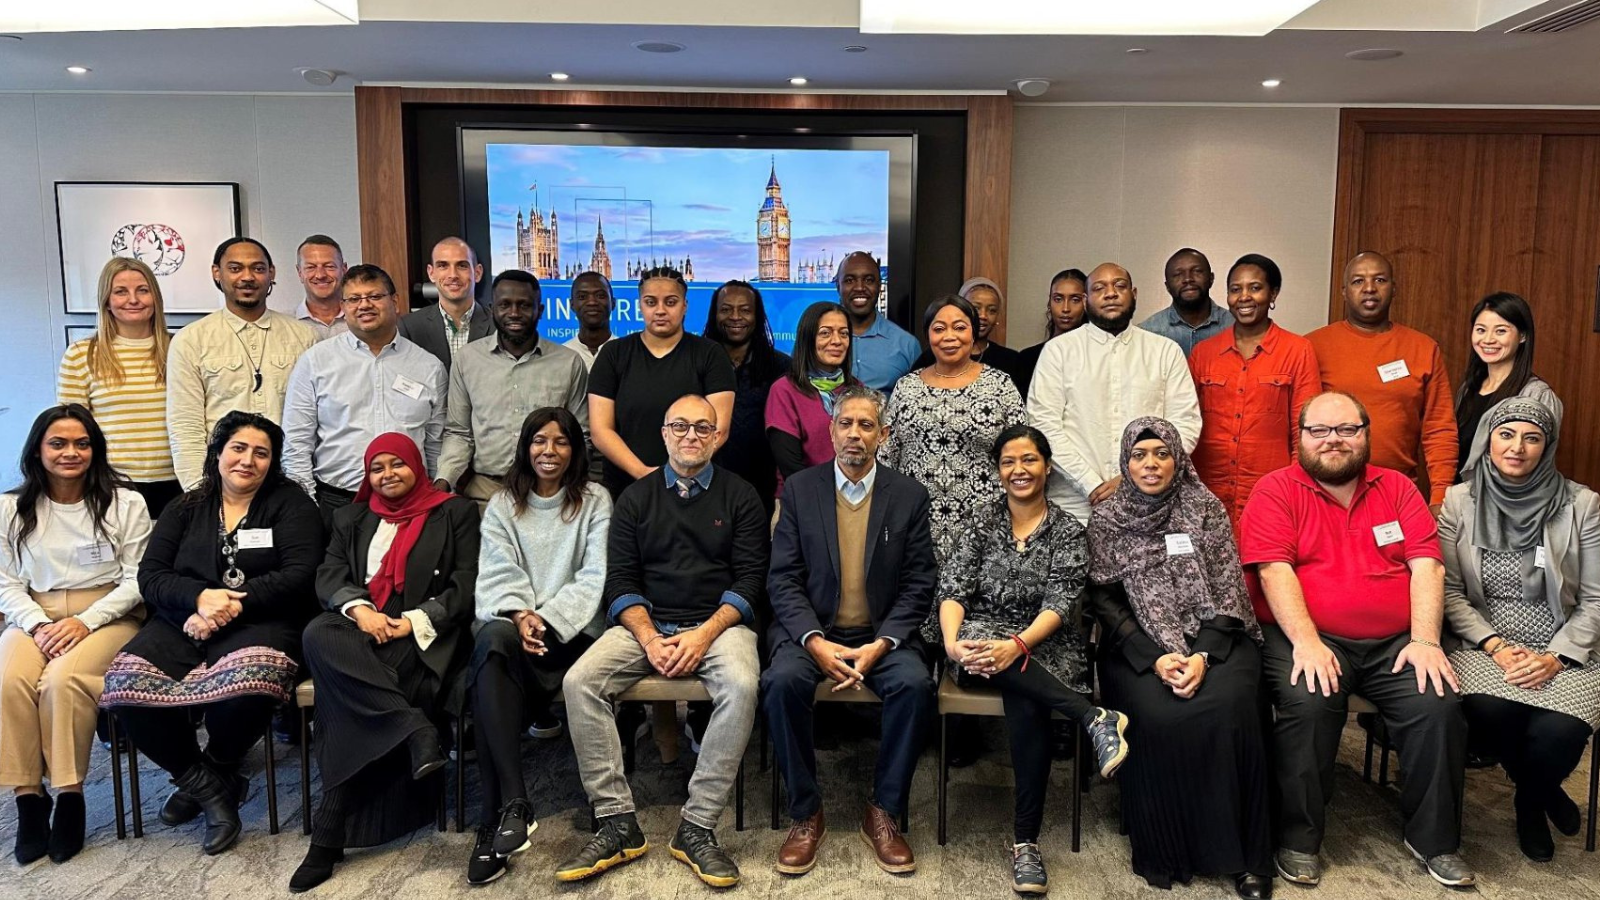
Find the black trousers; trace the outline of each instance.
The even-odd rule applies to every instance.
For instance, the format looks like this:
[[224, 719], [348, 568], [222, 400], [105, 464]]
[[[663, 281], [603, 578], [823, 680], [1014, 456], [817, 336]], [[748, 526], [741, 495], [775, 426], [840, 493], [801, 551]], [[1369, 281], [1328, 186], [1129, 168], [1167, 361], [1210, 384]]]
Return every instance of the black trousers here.
[[[237, 767], [247, 752], [262, 738], [276, 701], [273, 697], [252, 694], [194, 707], [149, 707], [119, 706], [114, 709], [122, 727], [138, 750], [176, 779], [206, 759], [225, 768]], [[195, 729], [193, 715], [200, 712], [208, 735], [207, 747], [202, 752]]]
[[1529, 791], [1535, 798], [1543, 798], [1561, 789], [1561, 784], [1577, 767], [1593, 733], [1585, 721], [1567, 714], [1487, 695], [1467, 695], [1463, 702], [1473, 744], [1498, 757], [1507, 774], [1520, 791]]
[[492, 825], [497, 823], [499, 810], [511, 799], [528, 799], [522, 770], [520, 741], [523, 730], [536, 714], [546, 710], [559, 689], [565, 672], [594, 641], [581, 633], [565, 644], [555, 640], [553, 631], [547, 631], [547, 652], [539, 657], [523, 651], [515, 624], [502, 618], [482, 625], [476, 634], [470, 669], [470, 685], [482, 794], [481, 824]]
[[1405, 840], [1424, 857], [1458, 851], [1466, 749], [1466, 723], [1460, 696], [1446, 685], [1446, 696], [1418, 692], [1413, 669], [1391, 673], [1396, 656], [1410, 641], [1406, 633], [1387, 638], [1357, 640], [1321, 635], [1341, 665], [1340, 691], [1329, 698], [1307, 691], [1303, 676], [1298, 685], [1288, 684], [1293, 667], [1293, 646], [1276, 625], [1264, 625], [1263, 678], [1278, 711], [1272, 742], [1279, 811], [1279, 847], [1316, 854], [1325, 834], [1326, 808], [1332, 794], [1335, 763], [1341, 734], [1347, 720], [1349, 695], [1355, 693], [1375, 704], [1398, 748], [1403, 777], [1400, 795]]
[[353, 503], [357, 492], [341, 489], [324, 483], [320, 481], [315, 481], [315, 498], [326, 529], [331, 535], [333, 514], [339, 510]]
[[[874, 777], [874, 804], [897, 818], [906, 812], [912, 776], [937, 705], [934, 681], [914, 640], [886, 653], [864, 677], [865, 686], [883, 701], [880, 748]], [[770, 665], [761, 677], [761, 701], [774, 747], [776, 761], [789, 791], [789, 815], [796, 821], [814, 816], [821, 809], [821, 795], [817, 781], [814, 730], [815, 687], [827, 678], [806, 650], [789, 640], [774, 649]], [[853, 647], [870, 639], [870, 635], [853, 635], [848, 638], [829, 636]]]
[[1016, 843], [1037, 843], [1041, 829], [1051, 766], [1054, 740], [1051, 718], [1052, 712], [1059, 712], [1078, 727], [1092, 719], [1095, 709], [1087, 695], [1071, 690], [1044, 667], [1031, 661], [1023, 672], [1021, 660], [987, 680], [1001, 691], [1015, 780], [1014, 835]]
[[177, 480], [154, 482], [134, 482], [133, 487], [145, 501], [152, 521], [158, 519], [161, 513], [170, 502], [181, 496], [183, 492]]

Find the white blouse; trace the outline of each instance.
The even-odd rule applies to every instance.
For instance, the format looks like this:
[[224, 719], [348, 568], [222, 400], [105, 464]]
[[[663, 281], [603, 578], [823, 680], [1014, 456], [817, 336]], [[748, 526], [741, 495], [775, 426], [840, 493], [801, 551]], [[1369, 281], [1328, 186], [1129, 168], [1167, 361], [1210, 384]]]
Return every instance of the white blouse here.
[[87, 503], [60, 504], [46, 498], [39, 500], [37, 526], [17, 554], [11, 538], [18, 526], [16, 494], [0, 494], [0, 611], [8, 624], [28, 631], [53, 621], [29, 593], [62, 590], [81, 590], [115, 584], [115, 588], [76, 617], [92, 631], [128, 615], [142, 601], [136, 576], [152, 530], [145, 499], [135, 491], [118, 488], [106, 515], [103, 534], [96, 530]]

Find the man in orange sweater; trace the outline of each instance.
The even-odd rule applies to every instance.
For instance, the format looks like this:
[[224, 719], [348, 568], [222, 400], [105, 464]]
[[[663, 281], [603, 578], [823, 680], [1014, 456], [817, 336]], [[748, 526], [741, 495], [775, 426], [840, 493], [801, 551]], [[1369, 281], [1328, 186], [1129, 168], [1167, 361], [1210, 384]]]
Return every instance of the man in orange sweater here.
[[1370, 412], [1371, 464], [1401, 471], [1411, 477], [1428, 495], [1430, 508], [1437, 517], [1446, 490], [1455, 480], [1458, 453], [1457, 432], [1450, 387], [1439, 345], [1427, 335], [1390, 320], [1390, 312], [1396, 291], [1392, 264], [1380, 253], [1365, 251], [1352, 258], [1343, 271], [1346, 318], [1307, 334], [1316, 352], [1324, 391], [1344, 391], [1357, 397]]

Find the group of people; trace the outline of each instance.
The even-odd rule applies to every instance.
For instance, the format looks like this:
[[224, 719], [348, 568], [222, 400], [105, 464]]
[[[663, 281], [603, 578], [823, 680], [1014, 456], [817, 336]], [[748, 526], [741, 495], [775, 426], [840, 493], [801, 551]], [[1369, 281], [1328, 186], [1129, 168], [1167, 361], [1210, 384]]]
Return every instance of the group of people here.
[[22, 485], [0, 497], [0, 781], [16, 793], [18, 862], [69, 859], [84, 846], [83, 782], [100, 709], [175, 782], [160, 817], [173, 826], [204, 817], [203, 850], [220, 854], [240, 838], [245, 756], [302, 679], [316, 682], [315, 748], [322, 781], [309, 849], [289, 888], [307, 891], [333, 876], [347, 849], [387, 842], [427, 821], [445, 760], [441, 725], [471, 711], [484, 804], [466, 875], [473, 885], [497, 880], [537, 827], [518, 740], [561, 735], [560, 699], [596, 830], [554, 873], [562, 882], [591, 878], [649, 851], [624, 769], [618, 698], [647, 675], [699, 679], [711, 700], [696, 724], [697, 760], [669, 853], [713, 887], [737, 885], [741, 871], [715, 836], [757, 715], [765, 715], [793, 820], [774, 865], [788, 876], [810, 872], [826, 832], [813, 732], [816, 690], [869, 691], [882, 703], [882, 742], [858, 831], [883, 871], [912, 873], [916, 856], [900, 827], [943, 677], [1000, 691], [1015, 776], [1014, 831], [1006, 857], [1015, 891], [1044, 894], [1049, 882], [1040, 844], [1056, 714], [1086, 734], [1095, 771], [1118, 780], [1134, 871], [1156, 887], [1222, 875], [1248, 900], [1270, 896], [1274, 877], [1316, 885], [1336, 753], [1352, 693], [1373, 703], [1401, 755], [1405, 846], [1441, 884], [1475, 883], [1458, 847], [1467, 754], [1499, 761], [1515, 785], [1516, 838], [1530, 860], [1553, 857], [1551, 827], [1575, 834], [1580, 812], [1561, 787], [1600, 721], [1600, 497], [1556, 470], [1562, 405], [1533, 371], [1534, 317], [1522, 297], [1494, 293], [1471, 311], [1472, 361], [1453, 396], [1435, 341], [1390, 319], [1395, 271], [1381, 254], [1361, 253], [1344, 268], [1345, 319], [1300, 338], [1271, 321], [1283, 279], [1272, 259], [1247, 254], [1227, 271], [1223, 309], [1206, 256], [1184, 248], [1165, 267], [1171, 307], [1133, 327], [1138, 291], [1121, 265], [1062, 271], [1048, 285], [1048, 341], [1019, 353], [996, 340], [1006, 305], [998, 284], [979, 277], [926, 305], [920, 341], [878, 312], [879, 263], [860, 251], [839, 264], [838, 299], [805, 310], [791, 356], [776, 350], [758, 287], [734, 280], [717, 289], [701, 336], [684, 330], [688, 286], [675, 269], [650, 269], [638, 283], [643, 332], [614, 337], [610, 281], [587, 272], [572, 283], [579, 334], [563, 346], [540, 336], [541, 285], [522, 270], [498, 273], [480, 304], [481, 264], [459, 237], [438, 242], [427, 266], [440, 303], [403, 316], [393, 280], [374, 265], [345, 266], [336, 242], [315, 234], [296, 250], [304, 299], [294, 316], [266, 308], [277, 274], [265, 246], [245, 237], [223, 242], [213, 262], [225, 306], [168, 339], [156, 277], [137, 260], [112, 259], [100, 277], [100, 329], [62, 359], [59, 404], [38, 416], [22, 451]]

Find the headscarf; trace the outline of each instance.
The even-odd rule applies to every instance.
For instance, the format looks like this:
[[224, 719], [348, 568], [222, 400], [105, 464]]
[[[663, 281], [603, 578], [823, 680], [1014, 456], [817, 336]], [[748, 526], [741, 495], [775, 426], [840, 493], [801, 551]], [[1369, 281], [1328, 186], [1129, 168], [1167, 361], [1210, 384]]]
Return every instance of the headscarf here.
[[981, 287], [991, 289], [1000, 299], [1003, 306], [1005, 301], [1003, 292], [996, 283], [986, 277], [973, 277], [964, 282], [958, 289], [957, 294], [964, 299], [970, 300], [970, 293], [975, 289]]
[[[1503, 552], [1518, 552], [1530, 550], [1542, 544], [1545, 524], [1572, 500], [1567, 481], [1557, 470], [1555, 456], [1559, 426], [1552, 411], [1541, 402], [1530, 398], [1514, 397], [1499, 402], [1486, 413], [1483, 420], [1488, 425], [1475, 436], [1473, 454], [1484, 461], [1470, 472], [1471, 496], [1476, 500], [1472, 544], [1481, 549]], [[1488, 458], [1488, 447], [1493, 431], [1508, 422], [1525, 422], [1539, 428], [1546, 440], [1542, 456], [1531, 474], [1519, 484], [1507, 479]]]
[[365, 475], [355, 498], [355, 503], [366, 503], [373, 512], [385, 521], [400, 526], [396, 536], [378, 569], [369, 579], [368, 588], [374, 606], [381, 612], [391, 596], [404, 591], [406, 563], [410, 552], [419, 538], [430, 512], [447, 501], [450, 495], [436, 487], [429, 478], [420, 453], [412, 438], [400, 433], [391, 432], [380, 435], [370, 443], [364, 454], [364, 467], [369, 471], [374, 457], [386, 453], [399, 457], [415, 474], [417, 480], [411, 491], [397, 500], [392, 500], [373, 490], [369, 479]]
[[[1255, 641], [1263, 640], [1245, 589], [1240, 562], [1224, 507], [1201, 482], [1174, 426], [1158, 417], [1142, 417], [1129, 422], [1122, 435], [1119, 472], [1124, 478], [1112, 495], [1093, 508], [1089, 527], [1090, 547], [1089, 578], [1098, 583], [1122, 582], [1139, 626], [1167, 651], [1189, 656], [1190, 643], [1204, 623], [1221, 614], [1242, 621]], [[1163, 442], [1171, 453], [1175, 464], [1174, 479], [1160, 495], [1145, 495], [1126, 474], [1134, 446], [1147, 430]], [[1187, 534], [1194, 548], [1190, 554], [1169, 554], [1166, 537], [1171, 534]]]

